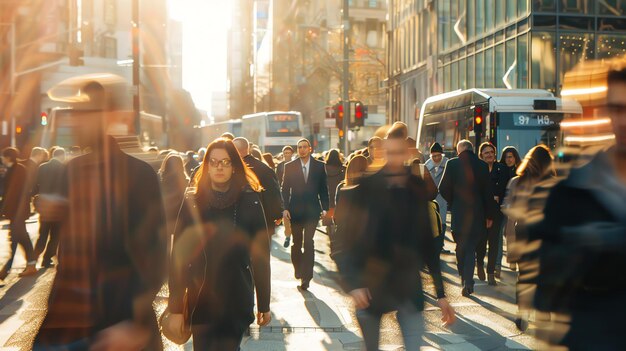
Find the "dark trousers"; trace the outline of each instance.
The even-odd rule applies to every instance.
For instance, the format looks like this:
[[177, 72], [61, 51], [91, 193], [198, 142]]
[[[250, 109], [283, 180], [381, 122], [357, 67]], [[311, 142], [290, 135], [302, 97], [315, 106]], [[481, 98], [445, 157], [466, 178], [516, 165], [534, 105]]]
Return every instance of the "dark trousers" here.
[[22, 219], [14, 219], [10, 220], [9, 227], [9, 235], [11, 250], [11, 254], [9, 260], [7, 261], [2, 269], [2, 272], [8, 272], [12, 267], [13, 260], [16, 253], [18, 244], [21, 246], [25, 253], [27, 262], [30, 262], [35, 260], [34, 252], [31, 240], [26, 229], [26, 219], [24, 218]]
[[220, 351], [236, 351], [240, 350], [240, 346], [245, 330], [235, 332], [232, 329], [226, 332], [220, 328], [218, 328], [208, 325], [201, 325], [197, 326], [192, 326], [193, 350]]
[[[484, 260], [488, 252], [488, 257], [487, 274], [494, 274], [500, 248], [501, 244], [500, 236], [501, 230], [502, 216], [496, 216], [493, 221], [493, 225], [486, 232], [482, 237], [476, 248], [476, 259], [477, 265], [481, 270], [484, 265]], [[488, 251], [486, 250], [488, 245]]]
[[316, 231], [318, 220], [310, 220], [303, 222], [292, 222], [292, 233], [293, 243], [291, 247], [291, 258], [294, 268], [296, 278], [302, 279], [304, 281], [309, 281], [313, 278], [314, 255], [314, 242], [313, 238]]
[[[40, 224], [39, 238], [38, 239], [35, 246], [35, 257], [39, 257], [43, 252], [44, 254], [42, 264], [45, 265], [51, 263], [51, 259], [56, 255], [59, 241], [59, 235], [61, 223], [59, 222], [45, 222], [41, 221]], [[49, 243], [48, 241], [48, 237], [50, 238]], [[47, 241], [48, 242], [47, 248], [46, 245]]]
[[479, 237], [473, 233], [464, 233], [463, 235], [453, 232], [452, 234], [456, 244], [456, 249], [455, 249], [457, 261], [457, 268], [463, 283], [463, 287], [473, 288], [474, 284], [474, 280], [475, 252]]

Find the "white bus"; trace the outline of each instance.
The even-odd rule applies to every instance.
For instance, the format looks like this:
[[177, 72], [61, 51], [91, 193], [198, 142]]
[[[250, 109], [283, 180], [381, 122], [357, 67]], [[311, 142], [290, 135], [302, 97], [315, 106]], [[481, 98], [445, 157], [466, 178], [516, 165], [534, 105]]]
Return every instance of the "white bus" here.
[[560, 127], [561, 121], [565, 118], [582, 114], [582, 108], [577, 102], [558, 98], [548, 91], [535, 89], [470, 89], [462, 91], [456, 91], [431, 97], [425, 101], [421, 108], [417, 134], [417, 147], [424, 155], [429, 154], [429, 147], [436, 142], [440, 143], [448, 156], [456, 155], [455, 147], [457, 142], [463, 139], [468, 139], [475, 143], [476, 149], [483, 141], [489, 141], [497, 147], [498, 153], [506, 146], [515, 146], [523, 158], [528, 150], [538, 144], [545, 144], [554, 151], [563, 145], [563, 134]]
[[303, 138], [303, 125], [302, 116], [300, 112], [290, 111], [291, 112], [274, 111], [252, 114], [243, 116], [242, 121], [242, 136], [246, 137], [250, 142], [259, 146], [263, 152], [268, 152], [273, 154], [277, 154], [281, 152], [283, 147], [287, 145], [295, 146], [298, 140]]
[[198, 127], [200, 138], [201, 145], [205, 147], [213, 141], [218, 138], [225, 133], [231, 133], [236, 137], [241, 135], [242, 127], [242, 123], [241, 119], [235, 119], [233, 120], [229, 120]]

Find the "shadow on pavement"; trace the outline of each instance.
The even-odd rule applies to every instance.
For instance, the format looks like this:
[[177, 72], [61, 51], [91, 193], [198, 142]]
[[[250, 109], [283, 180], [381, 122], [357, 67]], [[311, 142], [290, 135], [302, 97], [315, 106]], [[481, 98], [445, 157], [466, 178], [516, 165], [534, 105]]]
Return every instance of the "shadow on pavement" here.
[[45, 270], [39, 270], [36, 276], [17, 278], [20, 279], [8, 288], [0, 299], [0, 312], [8, 306], [13, 305], [10, 309], [11, 313], [4, 313], [0, 314], [0, 324], [13, 315], [23, 304], [22, 297], [34, 288], [38, 280], [45, 272]]

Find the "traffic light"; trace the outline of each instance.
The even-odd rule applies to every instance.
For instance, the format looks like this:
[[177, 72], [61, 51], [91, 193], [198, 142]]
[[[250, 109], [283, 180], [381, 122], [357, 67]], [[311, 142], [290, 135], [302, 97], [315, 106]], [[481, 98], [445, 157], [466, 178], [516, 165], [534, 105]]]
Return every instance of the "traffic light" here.
[[16, 127], [16, 134], [20, 134], [24, 131], [23, 130], [22, 126], [18, 125]]
[[355, 126], [359, 127], [364, 126], [364, 121], [367, 117], [367, 106], [362, 103], [362, 102], [359, 101], [355, 103]]
[[46, 112], [42, 112], [41, 115], [41, 119], [40, 124], [43, 126], [47, 126], [48, 124], [48, 116]]
[[341, 101], [339, 102], [333, 106], [334, 114], [336, 122], [336, 127], [341, 130], [343, 129], [343, 125], [344, 111], [343, 104]]
[[475, 106], [474, 111], [474, 126], [473, 130], [476, 135], [482, 135], [484, 131], [484, 123], [483, 110], [481, 106]]

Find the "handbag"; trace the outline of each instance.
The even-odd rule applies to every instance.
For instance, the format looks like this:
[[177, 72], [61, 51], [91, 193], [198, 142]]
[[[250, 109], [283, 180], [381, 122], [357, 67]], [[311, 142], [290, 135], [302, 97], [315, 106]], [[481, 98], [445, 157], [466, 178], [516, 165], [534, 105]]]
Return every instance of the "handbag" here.
[[171, 318], [176, 314], [170, 312], [168, 305], [159, 320], [160, 329], [164, 336], [171, 341], [179, 345], [185, 344], [190, 338], [192, 333], [189, 313], [188, 294], [188, 290], [186, 288], [183, 299], [183, 308], [182, 319], [175, 320], [175, 318]]

